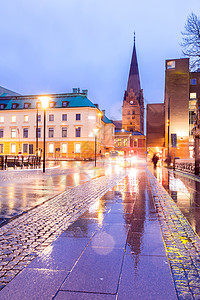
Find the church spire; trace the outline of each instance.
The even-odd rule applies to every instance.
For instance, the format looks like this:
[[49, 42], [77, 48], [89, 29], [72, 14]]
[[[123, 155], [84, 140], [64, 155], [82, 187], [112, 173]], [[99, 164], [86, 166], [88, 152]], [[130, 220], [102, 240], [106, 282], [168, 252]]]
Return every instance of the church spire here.
[[140, 81], [138, 65], [136, 52], [135, 41], [135, 31], [134, 33], [134, 42], [132, 58], [130, 68], [128, 81], [127, 88], [127, 92], [128, 92], [132, 89], [134, 90], [132, 91], [136, 94], [141, 90]]

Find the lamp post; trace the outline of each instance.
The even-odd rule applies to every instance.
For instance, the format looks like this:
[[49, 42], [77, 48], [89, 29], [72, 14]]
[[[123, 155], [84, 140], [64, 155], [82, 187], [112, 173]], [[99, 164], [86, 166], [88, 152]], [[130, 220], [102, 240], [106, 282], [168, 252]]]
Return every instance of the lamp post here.
[[95, 153], [95, 168], [96, 166], [96, 157], [97, 143], [97, 134], [99, 130], [100, 129], [97, 128], [93, 129], [93, 130], [95, 138], [95, 147], [94, 151]]
[[45, 146], [46, 140], [45, 142], [46, 135], [45, 137], [46, 133], [46, 109], [49, 105], [50, 97], [46, 96], [42, 96], [40, 97], [39, 98], [40, 102], [41, 101], [42, 106], [44, 110], [44, 133], [43, 148], [43, 173], [45, 173]]

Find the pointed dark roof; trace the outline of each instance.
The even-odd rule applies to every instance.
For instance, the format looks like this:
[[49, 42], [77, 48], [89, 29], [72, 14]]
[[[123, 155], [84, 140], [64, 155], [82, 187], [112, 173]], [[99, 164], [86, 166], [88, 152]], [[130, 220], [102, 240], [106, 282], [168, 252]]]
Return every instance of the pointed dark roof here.
[[135, 42], [135, 35], [134, 38], [134, 44], [132, 58], [131, 62], [129, 75], [127, 87], [127, 91], [129, 92], [131, 88], [136, 93], [138, 93], [141, 88], [140, 83], [139, 71], [138, 66], [136, 51]]

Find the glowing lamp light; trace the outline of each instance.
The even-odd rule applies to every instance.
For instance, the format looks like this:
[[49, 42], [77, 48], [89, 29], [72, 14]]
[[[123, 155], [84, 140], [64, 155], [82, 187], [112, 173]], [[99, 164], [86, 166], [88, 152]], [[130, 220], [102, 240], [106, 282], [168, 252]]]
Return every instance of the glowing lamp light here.
[[95, 128], [93, 129], [94, 135], [98, 135], [97, 134], [99, 130], [98, 128]]
[[51, 98], [47, 96], [43, 96], [39, 97], [39, 99], [41, 102], [43, 109], [45, 109], [49, 106], [49, 102]]

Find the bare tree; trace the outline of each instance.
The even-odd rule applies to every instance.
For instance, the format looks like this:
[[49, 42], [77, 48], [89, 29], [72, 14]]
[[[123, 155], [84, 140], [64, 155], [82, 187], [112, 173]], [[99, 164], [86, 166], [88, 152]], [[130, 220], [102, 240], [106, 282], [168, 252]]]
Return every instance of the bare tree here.
[[185, 29], [182, 33], [181, 31], [182, 37], [182, 42], [181, 47], [182, 45], [182, 51], [184, 55], [189, 57], [190, 59], [190, 66], [191, 70], [195, 71], [199, 69], [200, 67], [200, 18], [192, 12], [188, 17], [185, 25]]

